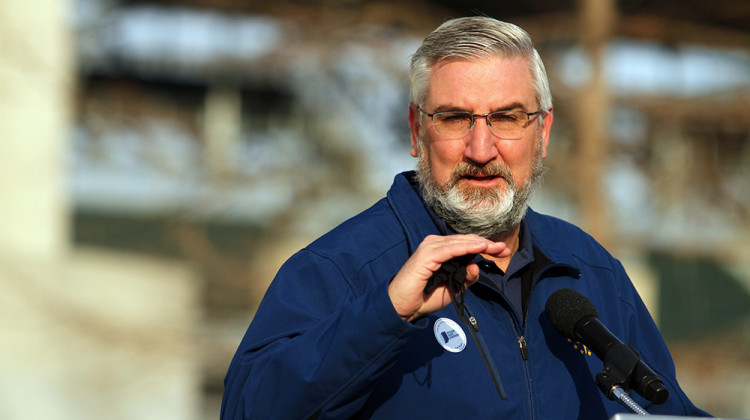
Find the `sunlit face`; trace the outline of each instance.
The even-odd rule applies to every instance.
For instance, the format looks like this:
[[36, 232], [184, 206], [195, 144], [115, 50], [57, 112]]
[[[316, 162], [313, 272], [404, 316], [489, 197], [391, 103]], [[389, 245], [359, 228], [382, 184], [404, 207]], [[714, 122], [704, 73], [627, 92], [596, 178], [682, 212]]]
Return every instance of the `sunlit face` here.
[[[527, 128], [519, 140], [501, 140], [490, 132], [485, 119], [477, 117], [474, 129], [462, 139], [445, 139], [435, 132], [430, 118], [422, 115], [412, 103], [409, 115], [413, 156], [420, 158], [420, 176], [430, 175], [438, 194], [449, 198], [448, 202], [457, 203], [453, 213], [476, 213], [475, 218], [500, 218], [511, 210], [514, 192], [523, 191], [536, 172], [536, 179], [540, 176], [541, 160], [546, 157], [546, 148], [552, 121], [551, 113], [543, 119], [537, 118]], [[538, 111], [527, 61], [522, 58], [508, 58], [494, 56], [475, 60], [455, 60], [437, 64], [432, 70], [429, 81], [430, 88], [421, 109], [429, 113], [458, 110], [479, 114], [505, 110], [532, 112]], [[486, 232], [468, 228], [469, 232], [481, 234]], [[524, 197], [522, 204], [524, 210], [528, 197]], [[489, 219], [485, 224], [498, 226]]]

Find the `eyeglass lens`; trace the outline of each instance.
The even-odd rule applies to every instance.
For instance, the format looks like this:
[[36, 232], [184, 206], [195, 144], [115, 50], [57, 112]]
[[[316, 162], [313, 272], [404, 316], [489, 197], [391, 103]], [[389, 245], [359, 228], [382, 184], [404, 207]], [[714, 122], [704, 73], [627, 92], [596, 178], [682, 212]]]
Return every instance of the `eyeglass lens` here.
[[[504, 139], [519, 139], [529, 120], [528, 115], [523, 112], [498, 112], [489, 114], [486, 118], [491, 132], [498, 137]], [[433, 119], [434, 126], [437, 133], [444, 136], [453, 138], [462, 137], [468, 134], [472, 129], [474, 117], [469, 112], [440, 112], [434, 114]]]

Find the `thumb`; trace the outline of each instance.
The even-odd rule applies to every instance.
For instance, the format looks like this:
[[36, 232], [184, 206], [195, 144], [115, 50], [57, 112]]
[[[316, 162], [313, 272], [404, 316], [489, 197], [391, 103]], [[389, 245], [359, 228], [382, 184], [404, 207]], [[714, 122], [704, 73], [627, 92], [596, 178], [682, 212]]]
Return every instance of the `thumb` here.
[[480, 272], [478, 265], [474, 263], [471, 263], [466, 266], [466, 276], [465, 287], [468, 288], [479, 280], [479, 276]]

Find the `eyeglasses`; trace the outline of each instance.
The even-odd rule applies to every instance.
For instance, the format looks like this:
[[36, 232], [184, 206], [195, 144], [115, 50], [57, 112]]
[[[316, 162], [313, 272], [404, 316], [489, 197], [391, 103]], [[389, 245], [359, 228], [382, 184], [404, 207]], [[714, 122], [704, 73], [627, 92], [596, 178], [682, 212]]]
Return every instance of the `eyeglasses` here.
[[521, 111], [501, 111], [484, 114], [473, 114], [467, 111], [454, 111], [438, 112], [430, 114], [426, 112], [417, 105], [417, 109], [423, 114], [432, 119], [434, 129], [439, 135], [451, 139], [456, 139], [461, 138], [470, 133], [475, 124], [475, 118], [485, 117], [490, 130], [494, 135], [501, 139], [512, 140], [517, 140], [521, 138], [524, 130], [541, 114], [541, 110], [535, 112], [529, 113]]

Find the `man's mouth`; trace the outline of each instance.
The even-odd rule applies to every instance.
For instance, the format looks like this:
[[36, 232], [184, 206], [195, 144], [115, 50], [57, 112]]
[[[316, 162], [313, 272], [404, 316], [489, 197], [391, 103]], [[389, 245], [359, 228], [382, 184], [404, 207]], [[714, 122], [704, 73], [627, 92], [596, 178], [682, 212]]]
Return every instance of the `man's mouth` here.
[[470, 185], [481, 187], [493, 187], [497, 185], [503, 178], [497, 175], [466, 175], [461, 178]]
[[468, 175], [463, 178], [465, 178], [470, 180], [481, 181], [490, 181], [501, 177], [494, 175]]
[[485, 167], [480, 167], [466, 163], [460, 163], [454, 170], [447, 184], [449, 188], [455, 186], [460, 183], [466, 187], [470, 187], [483, 189], [488, 188], [500, 188], [504, 185], [513, 185], [513, 179], [512, 174], [509, 169], [498, 164], [490, 165], [485, 165]]

